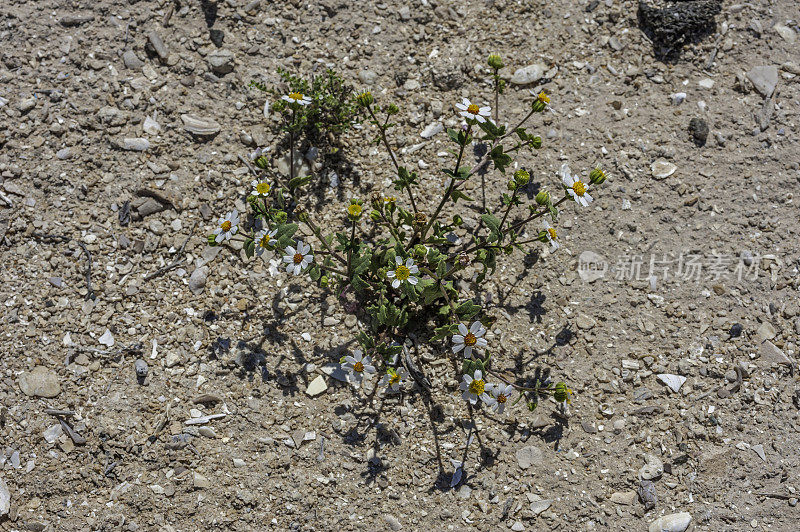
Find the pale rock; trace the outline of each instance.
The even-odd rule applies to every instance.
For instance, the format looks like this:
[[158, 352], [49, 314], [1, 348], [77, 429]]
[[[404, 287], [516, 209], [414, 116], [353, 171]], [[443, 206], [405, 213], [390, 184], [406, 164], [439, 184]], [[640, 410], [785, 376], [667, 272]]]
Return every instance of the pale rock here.
[[319, 375], [309, 384], [306, 390], [306, 394], [312, 397], [314, 397], [326, 391], [327, 389], [327, 385], [323, 376]]
[[443, 131], [443, 126], [441, 122], [435, 121], [437, 122], [433, 122], [424, 128], [424, 129], [420, 134], [422, 138], [428, 139], [439, 133]]
[[673, 391], [677, 393], [685, 382], [687, 378], [683, 376], [671, 374], [658, 374], [657, 377], [667, 386]]
[[651, 454], [644, 454], [645, 464], [639, 471], [639, 478], [642, 480], [652, 480], [660, 478], [663, 474], [664, 470], [663, 462], [657, 457]]
[[153, 136], [158, 135], [161, 129], [160, 125], [154, 119], [149, 116], [147, 116], [144, 121], [143, 126], [143, 131], [148, 134]]
[[692, 518], [688, 512], [681, 512], [660, 517], [650, 524], [648, 532], [683, 532], [688, 528]]
[[786, 356], [784, 352], [767, 339], [761, 345], [759, 350], [760, 356], [760, 360], [767, 365], [771, 366], [782, 365], [791, 366], [792, 364], [791, 360]]
[[777, 334], [776, 330], [773, 325], [767, 322], [763, 322], [757, 330], [758, 337], [762, 340], [772, 340]]
[[532, 446], [527, 446], [520, 449], [516, 452], [516, 456], [520, 469], [528, 469], [534, 464], [540, 463], [543, 459], [543, 453], [539, 448]]
[[150, 143], [147, 139], [143, 138], [125, 138], [122, 145], [123, 149], [130, 151], [145, 151], [150, 148]]
[[778, 82], [778, 69], [774, 66], [756, 66], [747, 72], [747, 76], [756, 90], [766, 98], [769, 98], [773, 93]]
[[637, 492], [630, 490], [632, 491], [620, 492], [615, 492], [611, 494], [610, 500], [617, 504], [631, 506], [636, 502], [637, 498]]
[[665, 160], [661, 159], [654, 161], [651, 165], [651, 173], [654, 178], [659, 179], [663, 179], [668, 177], [672, 175], [677, 169], [677, 165]]
[[536, 63], [517, 69], [514, 73], [509, 82], [515, 85], [526, 85], [534, 82], [542, 78], [547, 68], [546, 65], [540, 63]]
[[191, 275], [188, 282], [188, 287], [196, 296], [202, 293], [206, 284], [207, 278], [208, 266], [202, 266], [195, 269]]
[[789, 27], [779, 23], [774, 25], [773, 28], [786, 42], [790, 44], [794, 44], [797, 39], [797, 35], [794, 30]]
[[221, 128], [219, 124], [212, 120], [203, 118], [190, 114], [184, 114], [180, 116], [184, 125], [184, 129], [190, 133], [197, 136], [210, 136], [215, 135], [219, 132]]
[[18, 379], [18, 383], [21, 390], [26, 396], [37, 397], [53, 398], [61, 394], [60, 380], [56, 372], [43, 366], [36, 366], [32, 371], [22, 373]]
[[397, 519], [397, 518], [390, 514], [384, 515], [384, 519], [389, 527], [393, 531], [398, 531], [402, 530], [402, 525]]
[[52, 425], [46, 429], [43, 433], [44, 438], [46, 442], [51, 444], [55, 442], [63, 433], [63, 429], [61, 423]]
[[113, 335], [109, 329], [108, 328], [98, 340], [99, 343], [108, 347], [112, 347], [115, 343], [115, 339], [114, 339]]
[[210, 487], [210, 482], [207, 478], [200, 474], [194, 471], [193, 478], [193, 487], [200, 489], [204, 489]]
[[[537, 516], [546, 510], [549, 509], [553, 502], [553, 500], [544, 499], [540, 500], [535, 500], [530, 504], [530, 508], [533, 514]], [[539, 498], [535, 494], [534, 497]]]
[[9, 513], [10, 509], [10, 503], [11, 497], [9, 489], [2, 477], [0, 477], [0, 517], [1, 517]]

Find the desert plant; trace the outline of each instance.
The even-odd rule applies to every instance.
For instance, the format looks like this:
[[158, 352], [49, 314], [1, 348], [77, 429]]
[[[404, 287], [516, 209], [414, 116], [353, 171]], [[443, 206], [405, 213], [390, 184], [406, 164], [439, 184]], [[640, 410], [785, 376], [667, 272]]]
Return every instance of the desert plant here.
[[[521, 168], [511, 172], [499, 208], [486, 210], [464, 240], [447, 238], [465, 223], [458, 210], [474, 200], [466, 194], [464, 184], [480, 173], [494, 171], [505, 176], [520, 153], [541, 149], [543, 139], [528, 131], [527, 122], [536, 114], [549, 111], [550, 98], [543, 92], [537, 93], [525, 117], [511, 129], [492, 120], [490, 107], [476, 105], [466, 98], [454, 105], [464, 122], [460, 128], [446, 130], [454, 146], [452, 166], [440, 169], [446, 178], [422, 177], [402, 164], [389, 139], [392, 117], [400, 113], [397, 104], [378, 106], [371, 92], [362, 92], [353, 100], [363, 111], [376, 133], [374, 141], [384, 146], [391, 158], [394, 188], [407, 202], [392, 196], [375, 195], [366, 200], [354, 197], [341, 207], [342, 229], [332, 232], [315, 221], [313, 214], [303, 209], [303, 186], [309, 182], [310, 176], [294, 176], [273, 182], [268, 181], [269, 160], [261, 153], [254, 154], [253, 189], [248, 198], [253, 224], [242, 224], [235, 210], [223, 218], [208, 239], [210, 245], [226, 244], [232, 239], [241, 239], [246, 257], [262, 256], [265, 252], [280, 252], [287, 273], [308, 279], [336, 294], [348, 313], [363, 308], [362, 319], [369, 325], [356, 336], [361, 347], [339, 361], [352, 374], [352, 382], [359, 387], [377, 373], [384, 375], [380, 382], [387, 391], [397, 390], [410, 376], [424, 388], [430, 387], [422, 369], [408, 355], [404, 342], [426, 332], [432, 348], [449, 344], [443, 349], [461, 369], [460, 394], [472, 405], [484, 404], [501, 413], [515, 393], [533, 410], [542, 396], [552, 395], [563, 413], [571, 394], [565, 383], [543, 378], [507, 377], [492, 369], [492, 353], [501, 349], [485, 339], [486, 328], [493, 322], [473, 297], [462, 298], [460, 288], [466, 288], [470, 266], [480, 266], [473, 278], [479, 294], [500, 260], [522, 260], [531, 244], [549, 244], [553, 251], [560, 245], [556, 227], [560, 205], [569, 202], [585, 208], [593, 199], [589, 192], [607, 178], [600, 168], [591, 169], [585, 178], [571, 172], [567, 164], [560, 168], [561, 188], [559, 193], [542, 190], [528, 203], [529, 171]], [[423, 184], [443, 190], [436, 206], [427, 212], [415, 194]], [[310, 103], [297, 93], [284, 97], [285, 109], [295, 117]], [[473, 167], [464, 163], [474, 143], [484, 144], [486, 152]], [[489, 63], [495, 71], [495, 97], [504, 87], [496, 72], [503, 63], [494, 55]]]

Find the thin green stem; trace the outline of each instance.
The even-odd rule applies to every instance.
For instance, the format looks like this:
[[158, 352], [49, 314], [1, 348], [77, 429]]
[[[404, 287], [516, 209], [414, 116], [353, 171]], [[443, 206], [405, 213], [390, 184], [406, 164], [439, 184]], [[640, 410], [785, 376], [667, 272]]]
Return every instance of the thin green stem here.
[[311, 229], [313, 234], [320, 240], [327, 250], [332, 257], [336, 259], [340, 262], [345, 265], [347, 264], [344, 258], [343, 258], [338, 254], [334, 252], [325, 238], [321, 234], [321, 232], [318, 227], [309, 220], [305, 219], [301, 221]]
[[[396, 159], [395, 155], [390, 146], [386, 134], [386, 125], [388, 122], [388, 115], [386, 122], [382, 125], [380, 125], [370, 105], [366, 107], [374, 122], [379, 129], [380, 137], [389, 154], [396, 171], [399, 172], [399, 164]], [[417, 213], [417, 209], [414, 197], [410, 186], [406, 185], [404, 188], [408, 194], [411, 205], [414, 213]]]

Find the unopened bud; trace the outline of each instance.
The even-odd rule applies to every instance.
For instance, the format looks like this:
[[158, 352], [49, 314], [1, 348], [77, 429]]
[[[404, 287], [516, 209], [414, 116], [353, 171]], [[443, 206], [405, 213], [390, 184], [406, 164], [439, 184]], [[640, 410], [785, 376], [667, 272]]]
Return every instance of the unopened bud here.
[[531, 145], [536, 149], [540, 149], [542, 145], [542, 138], [538, 136], [537, 136], [531, 139]]
[[388, 115], [394, 115], [398, 113], [399, 113], [399, 108], [394, 103], [388, 105], [385, 109], [385, 110]]
[[530, 178], [530, 174], [526, 171], [521, 169], [514, 172], [514, 180], [518, 186], [524, 186], [528, 184]]
[[368, 90], [359, 94], [356, 98], [357, 102], [362, 106], [365, 107], [371, 106], [374, 101], [373, 95]]
[[553, 396], [556, 401], [560, 403], [569, 402], [570, 398], [571, 391], [564, 382], [560, 382], [555, 385], [554, 390]]
[[466, 267], [471, 263], [471, 259], [467, 253], [463, 253], [459, 254], [458, 259], [459, 264], [462, 268]]
[[516, 190], [517, 186], [517, 183], [513, 180], [509, 180], [507, 184], [507, 188], [510, 190]]
[[488, 58], [488, 63], [493, 69], [498, 70], [503, 69], [504, 65], [500, 56], [496, 54], [491, 54]]
[[540, 112], [544, 111], [547, 106], [550, 102], [550, 99], [544, 91], [541, 91], [534, 102], [533, 101], [532, 110], [535, 112]]
[[599, 167], [592, 170], [589, 175], [591, 183], [597, 185], [602, 184], [606, 179], [606, 174]]
[[421, 244], [417, 244], [414, 248], [414, 255], [419, 259], [423, 259], [426, 255], [428, 250], [425, 246]]
[[535, 201], [540, 205], [548, 205], [551, 201], [550, 195], [549, 192], [543, 190], [543, 191], [538, 192], [535, 197]]

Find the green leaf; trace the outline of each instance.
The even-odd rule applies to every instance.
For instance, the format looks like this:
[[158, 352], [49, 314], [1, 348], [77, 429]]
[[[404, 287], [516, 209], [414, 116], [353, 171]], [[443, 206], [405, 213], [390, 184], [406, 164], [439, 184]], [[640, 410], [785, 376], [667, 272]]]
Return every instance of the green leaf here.
[[289, 181], [288, 187], [292, 192], [296, 189], [308, 183], [312, 180], [312, 176], [306, 176], [304, 177], [296, 177]]
[[481, 307], [475, 303], [471, 300], [466, 300], [457, 306], [455, 311], [457, 315], [463, 319], [470, 319], [481, 311]]
[[458, 144], [460, 144], [459, 136], [459, 132], [452, 128], [448, 128], [447, 130], [447, 134], [452, 141]]
[[458, 324], [448, 324], [434, 329], [434, 336], [429, 340], [432, 342], [439, 341], [444, 339], [449, 336], [458, 332]]
[[451, 194], [451, 198], [454, 204], [460, 199], [462, 199], [469, 202], [473, 202], [474, 200], [460, 190], [456, 189]]
[[497, 145], [492, 149], [490, 153], [490, 157], [494, 163], [496, 168], [502, 173], [506, 173], [505, 172], [506, 167], [512, 163], [512, 159], [510, 156], [503, 152], [503, 145]]
[[243, 250], [244, 248], [245, 253], [248, 258], [252, 258], [254, 254], [255, 247], [255, 243], [253, 239], [251, 238], [247, 238], [244, 243]]
[[361, 275], [355, 274], [351, 280], [351, 284], [355, 291], [361, 293], [365, 292], [369, 288], [369, 284], [364, 281]]
[[207, 238], [208, 245], [213, 247], [218, 245], [217, 241], [216, 240], [217, 235], [213, 234], [209, 234]]
[[500, 236], [500, 220], [491, 214], [485, 214], [481, 216], [483, 222], [491, 232], [488, 238], [488, 242], [493, 242], [499, 240]]
[[311, 279], [315, 282], [319, 280], [321, 276], [321, 270], [318, 265], [315, 264], [314, 263], [308, 271], [309, 274]]

